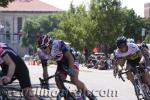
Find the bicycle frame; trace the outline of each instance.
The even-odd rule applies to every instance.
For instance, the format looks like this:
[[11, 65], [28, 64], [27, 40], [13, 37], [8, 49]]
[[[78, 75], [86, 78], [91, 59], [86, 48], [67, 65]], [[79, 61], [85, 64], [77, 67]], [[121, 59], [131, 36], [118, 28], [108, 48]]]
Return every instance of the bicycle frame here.
[[[148, 96], [146, 95], [147, 93], [145, 91], [144, 86], [148, 86], [147, 85], [143, 83], [141, 77], [142, 77], [141, 73], [139, 69], [139, 66], [135, 66], [135, 67], [134, 71], [132, 68], [131, 71], [133, 75], [133, 84], [137, 98], [139, 99], [137, 100], [140, 100], [144, 98], [146, 100], [150, 100]], [[118, 75], [124, 82], [123, 76], [122, 78], [122, 74], [124, 74], [130, 71], [128, 69], [128, 71], [121, 73], [121, 71]], [[142, 98], [139, 97], [142, 95]]]
[[59, 73], [57, 73], [55, 74], [50, 76], [44, 79], [39, 78], [41, 85], [44, 85], [46, 81], [47, 81], [52, 78], [56, 77], [59, 81], [63, 89], [61, 90], [60, 91], [58, 95], [57, 96], [57, 100], [61, 100], [62, 97], [66, 97], [65, 98], [69, 97], [72, 98], [68, 100], [77, 100], [75, 98], [66, 87], [65, 88], [64, 82], [72, 84], [73, 83], [67, 80], [62, 80], [60, 76], [59, 77]]

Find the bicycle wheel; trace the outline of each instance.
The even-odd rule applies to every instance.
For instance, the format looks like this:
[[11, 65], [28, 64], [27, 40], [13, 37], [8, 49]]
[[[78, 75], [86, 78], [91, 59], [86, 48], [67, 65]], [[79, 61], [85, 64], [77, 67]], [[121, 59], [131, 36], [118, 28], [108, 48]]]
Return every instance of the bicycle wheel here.
[[57, 100], [62, 100], [62, 98], [66, 99], [65, 98], [68, 100], [77, 100], [74, 95], [73, 95], [68, 91], [70, 90], [63, 90], [59, 92], [57, 96]]
[[138, 80], [136, 80], [133, 82], [135, 93], [136, 95], [138, 100], [142, 100], [140, 98], [141, 93], [140, 95], [140, 87], [138, 83]]
[[142, 84], [142, 89], [144, 93], [145, 97], [144, 99], [146, 100], [150, 100], [150, 91], [149, 87], [145, 84]]
[[[41, 99], [39, 100], [50, 100], [54, 98], [53, 93], [58, 91], [55, 89], [57, 89], [56, 86], [56, 84], [52, 84], [54, 83], [50, 84], [49, 85], [50, 88], [49, 89], [41, 87], [41, 84], [32, 84], [32, 88], [34, 95], [38, 97], [39, 98]], [[55, 98], [56, 98], [56, 97], [55, 96]]]
[[[147, 100], [145, 99], [146, 97], [146, 96], [143, 90], [145, 89], [143, 87], [141, 81], [137, 80], [135, 80], [134, 83], [135, 92], [138, 100], [144, 100], [142, 99]], [[149, 99], [148, 98], [148, 100], [149, 100]]]
[[20, 88], [20, 86], [15, 86], [15, 87], [11, 85], [12, 86], [7, 85], [9, 86], [0, 86], [0, 94], [1, 92], [0, 100], [23, 100], [23, 97], [22, 92]]

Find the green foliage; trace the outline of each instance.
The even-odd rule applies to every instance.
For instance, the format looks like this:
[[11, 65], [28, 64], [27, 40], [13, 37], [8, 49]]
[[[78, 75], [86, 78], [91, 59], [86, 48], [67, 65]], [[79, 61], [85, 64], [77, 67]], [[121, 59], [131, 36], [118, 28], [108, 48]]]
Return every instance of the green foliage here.
[[8, 2], [13, 2], [15, 0], [0, 0], [0, 6], [3, 7], [8, 7], [6, 6], [10, 3]]
[[148, 34], [145, 39], [146, 44], [147, 43], [150, 43], [150, 34]]
[[57, 14], [39, 17], [37, 18], [32, 18], [26, 21], [26, 22], [23, 29], [25, 33], [29, 33], [22, 36], [22, 41], [21, 43], [25, 45], [23, 46], [28, 46], [28, 44], [32, 44], [34, 48], [35, 42], [34, 38], [36, 32], [40, 32], [44, 34], [49, 34], [53, 37], [64, 40], [71, 43], [71, 45], [76, 48], [74, 49], [81, 50], [86, 47], [88, 50], [92, 50], [92, 48], [97, 46], [98, 45], [103, 45], [103, 51], [107, 53], [109, 49], [113, 48], [116, 38], [121, 35], [124, 35], [128, 37], [133, 38], [136, 40], [140, 40], [141, 38], [141, 30], [142, 28], [146, 28], [146, 34], [147, 34], [146, 38], [148, 41], [148, 33], [150, 29], [150, 22], [147, 20], [136, 15], [136, 14], [133, 9], [127, 9], [126, 7], [122, 8], [121, 5], [121, 1], [119, 0], [91, 0], [88, 11], [84, 8], [87, 8], [83, 4], [77, 7], [75, 7], [71, 4], [70, 3], [70, 8], [68, 11]]
[[[76, 9], [72, 7], [68, 12], [64, 13], [61, 17], [61, 21], [59, 25], [60, 29], [62, 29], [63, 30], [65, 35], [66, 35], [66, 39], [65, 40], [69, 41], [74, 47], [81, 50], [82, 49], [85, 47], [87, 47], [91, 48], [91, 45], [92, 47], [95, 41], [94, 40], [95, 31], [94, 33], [95, 25], [95, 21], [94, 23], [91, 19], [90, 21], [90, 16], [88, 14], [85, 9], [85, 6], [84, 5], [80, 5], [80, 6], [76, 8]], [[89, 41], [90, 39], [90, 43]]]
[[32, 17], [27, 19], [23, 27], [23, 31], [24, 33], [21, 37], [21, 43], [20, 41], [21, 46], [25, 47], [29, 47], [29, 43], [30, 45], [30, 47], [34, 49], [35, 49], [36, 45], [35, 47], [36, 43], [35, 42], [36, 33], [39, 32], [43, 34], [47, 34], [48, 32], [53, 31], [56, 27], [57, 29], [57, 23], [60, 21], [56, 19], [55, 16], [56, 15], [50, 15], [46, 16]]

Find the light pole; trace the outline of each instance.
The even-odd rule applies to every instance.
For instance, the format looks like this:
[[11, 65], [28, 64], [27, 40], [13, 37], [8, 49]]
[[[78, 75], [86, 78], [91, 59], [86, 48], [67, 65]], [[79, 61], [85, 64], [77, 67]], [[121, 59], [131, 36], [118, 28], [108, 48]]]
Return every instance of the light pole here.
[[145, 28], [142, 28], [141, 37], [142, 35], [142, 42], [143, 42], [145, 34]]

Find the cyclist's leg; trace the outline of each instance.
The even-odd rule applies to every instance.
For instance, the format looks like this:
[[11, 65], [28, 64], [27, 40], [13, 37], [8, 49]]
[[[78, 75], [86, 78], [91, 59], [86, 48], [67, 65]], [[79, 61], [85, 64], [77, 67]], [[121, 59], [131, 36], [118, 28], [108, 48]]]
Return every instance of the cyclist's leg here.
[[[56, 74], [58, 73], [60, 74], [55, 76], [55, 81], [58, 88], [61, 93], [61, 90], [64, 89], [63, 85], [64, 87], [63, 83], [64, 84], [62, 81], [66, 79], [67, 75], [67, 73], [57, 67]], [[66, 96], [65, 98], [64, 96], [64, 100], [67, 100]]]
[[36, 97], [34, 96], [36, 95], [34, 95], [31, 87], [27, 87], [22, 89], [23, 90], [23, 94], [26, 100], [40, 100]]
[[87, 89], [88, 88], [86, 88], [84, 83], [78, 79], [79, 71], [78, 67], [74, 66], [73, 71], [74, 69], [75, 74], [74, 72], [74, 76], [70, 77], [71, 78], [71, 82], [76, 85], [78, 89], [80, 89], [85, 93]]
[[[63, 89], [62, 84], [61, 84], [62, 82], [60, 82], [61, 80], [65, 80], [67, 76], [67, 73], [57, 67], [56, 74], [59, 73], [59, 76], [57, 76], [55, 77], [55, 82], [56, 82], [56, 84], [59, 90]], [[59, 79], [59, 78], [61, 78]], [[60, 79], [62, 79], [60, 80]]]
[[15, 74], [16, 78], [19, 80], [20, 86], [23, 91], [23, 94], [26, 100], [38, 100], [34, 95], [31, 87], [31, 83], [29, 73], [29, 71], [27, 67], [23, 61], [21, 60], [19, 61], [18, 62], [18, 63], [16, 67]]
[[2, 85], [3, 84], [1, 78], [3, 76], [1, 70], [0, 73], [0, 85]]
[[2, 81], [0, 76], [0, 85], [2, 85]]
[[71, 82], [76, 85], [78, 89], [82, 90], [83, 94], [84, 94], [91, 100], [92, 100], [96, 97], [91, 93], [93, 92], [90, 92], [82, 81], [80, 81], [78, 77], [79, 73], [79, 67], [78, 66], [74, 66], [73, 71], [74, 69], [75, 75], [70, 77], [71, 78]]
[[128, 62], [126, 65], [126, 70], [130, 70], [130, 71], [126, 73], [127, 79], [130, 80], [131, 83], [133, 83], [133, 75], [131, 71], [131, 67], [132, 67]]
[[48, 76], [47, 64], [47, 60], [45, 59], [41, 59], [41, 62], [43, 70], [43, 78], [47, 78]]
[[150, 73], [148, 72], [143, 72], [142, 74], [142, 78], [143, 82], [147, 84], [149, 87], [150, 89]]

